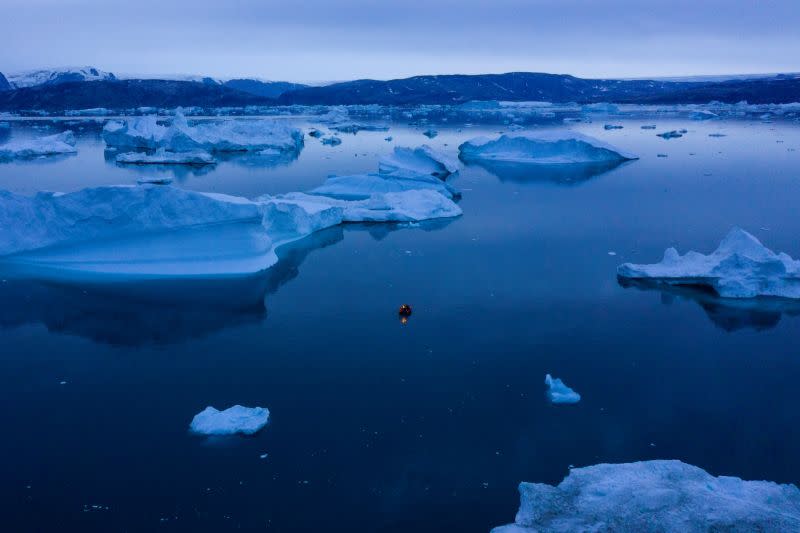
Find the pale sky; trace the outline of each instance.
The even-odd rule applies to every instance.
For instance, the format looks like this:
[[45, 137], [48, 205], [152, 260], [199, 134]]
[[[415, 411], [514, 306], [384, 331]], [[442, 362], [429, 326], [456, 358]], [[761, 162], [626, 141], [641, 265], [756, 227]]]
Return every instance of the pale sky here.
[[287, 0], [0, 0], [0, 72], [86, 64], [119, 74], [195, 74], [219, 77], [254, 77], [295, 81], [325, 81], [364, 78], [388, 79], [420, 74], [481, 73], [524, 71], [567, 73], [585, 77], [647, 77], [710, 74], [800, 72], [800, 0]]

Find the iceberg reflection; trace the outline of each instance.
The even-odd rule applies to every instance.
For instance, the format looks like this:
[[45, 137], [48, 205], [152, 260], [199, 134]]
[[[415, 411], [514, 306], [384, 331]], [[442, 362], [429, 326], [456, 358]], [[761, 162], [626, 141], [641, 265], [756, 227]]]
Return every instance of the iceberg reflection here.
[[493, 174], [503, 182], [529, 183], [542, 182], [551, 182], [563, 185], [577, 185], [610, 171], [631, 161], [609, 161], [585, 163], [555, 164], [525, 163], [481, 160], [470, 162], [471, 166], [478, 166]]

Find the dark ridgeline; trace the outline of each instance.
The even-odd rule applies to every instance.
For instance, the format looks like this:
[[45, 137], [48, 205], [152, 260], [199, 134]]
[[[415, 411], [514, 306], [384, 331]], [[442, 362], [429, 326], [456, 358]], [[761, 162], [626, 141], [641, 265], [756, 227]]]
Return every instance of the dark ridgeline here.
[[[571, 102], [580, 104], [600, 102], [652, 104], [706, 103], [712, 101], [735, 103], [745, 100], [750, 103], [784, 103], [800, 101], [800, 78], [796, 75], [782, 75], [764, 78], [723, 81], [596, 80], [565, 75], [538, 73], [509, 73], [503, 74], [422, 76], [388, 81], [358, 80], [317, 87], [312, 87], [286, 82], [266, 82], [241, 78], [222, 83], [209, 77], [199, 81], [149, 80], [134, 79], [128, 80], [108, 79], [101, 81], [60, 81], [28, 88], [6, 90], [0, 93], [0, 110], [45, 110], [49, 111], [103, 107], [116, 108], [197, 106], [202, 107], [235, 107], [251, 105], [345, 105], [368, 104], [399, 105], [432, 104], [455, 104], [481, 100]], [[0, 81], [0, 90], [9, 83]]]
[[11, 85], [10, 84], [2, 73], [0, 73], [0, 91], [8, 91], [12, 89]]

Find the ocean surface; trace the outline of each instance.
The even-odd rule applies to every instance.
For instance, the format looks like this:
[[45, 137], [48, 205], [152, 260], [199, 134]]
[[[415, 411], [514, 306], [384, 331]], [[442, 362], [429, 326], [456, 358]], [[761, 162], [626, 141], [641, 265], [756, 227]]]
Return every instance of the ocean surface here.
[[[560, 172], [468, 166], [449, 181], [462, 192], [463, 217], [413, 226], [349, 225], [323, 231], [282, 250], [279, 265], [256, 278], [100, 286], [65, 285], [10, 279], [0, 282], [0, 402], [4, 427], [0, 445], [0, 504], [4, 531], [103, 531], [482, 532], [515, 519], [519, 481], [558, 483], [574, 465], [677, 458], [717, 474], [800, 484], [800, 402], [800, 306], [735, 306], [704, 293], [622, 287], [615, 276], [620, 262], [658, 262], [667, 246], [710, 253], [733, 226], [743, 227], [771, 248], [800, 258], [800, 125], [787, 121], [613, 118], [623, 129], [605, 130], [603, 118], [567, 126], [641, 156], [619, 167]], [[328, 147], [307, 135], [300, 157], [266, 167], [247, 157], [230, 157], [205, 172], [117, 167], [99, 135], [102, 122], [19, 121], [0, 131], [0, 141], [73, 129], [79, 137], [76, 156], [0, 164], [0, 188], [26, 194], [41, 190], [68, 191], [105, 184], [134, 184], [141, 176], [168, 175], [182, 188], [250, 196], [310, 189], [332, 174], [370, 172], [393, 147], [429, 144], [455, 156], [461, 141], [505, 130], [502, 126], [439, 126], [434, 140], [422, 135], [426, 127], [392, 123], [388, 132], [343, 133], [341, 146]], [[208, 405], [222, 409], [237, 404], [270, 408], [269, 426], [253, 437], [204, 438], [188, 433], [190, 419]], [[552, 405], [545, 397], [545, 373], [559, 377], [583, 396], [577, 405]], [[407, 324], [398, 320], [397, 308], [407, 302], [414, 310]], [[686, 127], [682, 138], [664, 140], [655, 133]], [[290, 119], [307, 129], [314, 122], [301, 118]]]

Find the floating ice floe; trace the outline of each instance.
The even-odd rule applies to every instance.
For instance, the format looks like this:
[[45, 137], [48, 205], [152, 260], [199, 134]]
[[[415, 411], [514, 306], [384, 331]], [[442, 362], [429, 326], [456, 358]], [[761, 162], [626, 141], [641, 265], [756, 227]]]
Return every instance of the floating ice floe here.
[[429, 129], [422, 132], [424, 133], [422, 134], [431, 139], [436, 138], [434, 137], [438, 136], [438, 131], [437, 131], [433, 129]]
[[700, 110], [690, 113], [690, 119], [695, 120], [708, 120], [718, 118], [717, 114], [707, 111]]
[[435, 176], [440, 178], [444, 178], [457, 172], [460, 167], [458, 160], [434, 149], [427, 145], [423, 145], [417, 148], [395, 147], [392, 154], [383, 158], [379, 162], [379, 173], [386, 175], [397, 174], [408, 171], [418, 174]]
[[580, 532], [695, 533], [718, 531], [777, 533], [800, 530], [800, 490], [792, 484], [783, 485], [766, 481], [745, 481], [736, 477], [720, 476], [716, 478], [700, 468], [675, 460], [656, 460], [621, 464], [604, 464], [572, 469], [567, 477], [557, 486], [535, 483], [520, 483], [520, 506], [513, 524], [492, 529], [492, 533], [567, 533]]
[[76, 279], [90, 278], [137, 279], [149, 277], [208, 277], [249, 275], [269, 268], [278, 261], [276, 249], [320, 230], [347, 222], [413, 222], [459, 216], [462, 210], [453, 202], [454, 192], [442, 179], [429, 174], [415, 174], [407, 170], [389, 175], [372, 175], [333, 177], [313, 191], [261, 197], [255, 200], [219, 194], [188, 191], [165, 185], [117, 186], [90, 188], [66, 194], [40, 193], [31, 198], [0, 190], [0, 256], [4, 267], [41, 278]]
[[140, 165], [184, 165], [197, 166], [212, 165], [216, 163], [215, 158], [207, 152], [201, 151], [177, 152], [169, 152], [162, 148], [151, 154], [140, 152], [130, 152], [117, 155], [115, 159], [117, 163], [123, 164]]
[[231, 435], [238, 434], [251, 435], [256, 433], [268, 424], [269, 416], [269, 410], [261, 407], [250, 408], [236, 405], [222, 411], [210, 406], [195, 416], [191, 422], [190, 429], [193, 433], [204, 435]]
[[342, 142], [341, 138], [337, 136], [329, 136], [321, 139], [322, 144], [332, 146], [337, 146], [341, 144]]
[[0, 145], [0, 161], [8, 161], [16, 159], [21, 159], [77, 153], [75, 146], [77, 142], [72, 131], [64, 131], [64, 132], [54, 135], [30, 139], [21, 139]]
[[641, 129], [646, 130], [654, 130], [656, 129], [656, 125], [643, 125], [642, 124]]
[[467, 162], [478, 162], [483, 161], [494, 162], [553, 165], [610, 162], [620, 162], [628, 160], [639, 159], [636, 155], [623, 151], [597, 139], [570, 131], [555, 131], [553, 132], [522, 133], [502, 135], [495, 139], [483, 137], [470, 140], [459, 146], [460, 158]]
[[682, 137], [685, 132], [687, 131], [683, 130], [674, 130], [666, 132], [662, 133], [656, 135], [664, 139], [669, 139], [678, 138]]
[[623, 126], [621, 125], [609, 124], [605, 124], [604, 126], [604, 130], [612, 130], [623, 129]]
[[751, 298], [760, 296], [790, 298], [800, 298], [800, 263], [784, 253], [777, 254], [768, 249], [755, 237], [742, 229], [733, 228], [715, 251], [707, 255], [692, 251], [681, 257], [675, 248], [666, 249], [662, 262], [650, 265], [626, 263], [618, 267], [617, 275], [621, 278], [632, 280], [645, 280], [672, 285], [707, 287], [714, 290], [720, 297], [735, 298]]
[[169, 126], [160, 125], [156, 116], [133, 117], [123, 121], [111, 121], [104, 126], [103, 137], [107, 145], [119, 148], [155, 150], [164, 149], [173, 152], [203, 151], [210, 152], [259, 152], [270, 148], [282, 152], [299, 152], [303, 145], [303, 135], [300, 130], [277, 120], [228, 120], [203, 122], [191, 127], [179, 109]]
[[581, 398], [580, 394], [569, 387], [559, 378], [553, 378], [550, 374], [546, 374], [545, 383], [548, 387], [547, 395], [552, 403], [575, 403], [579, 402]]

